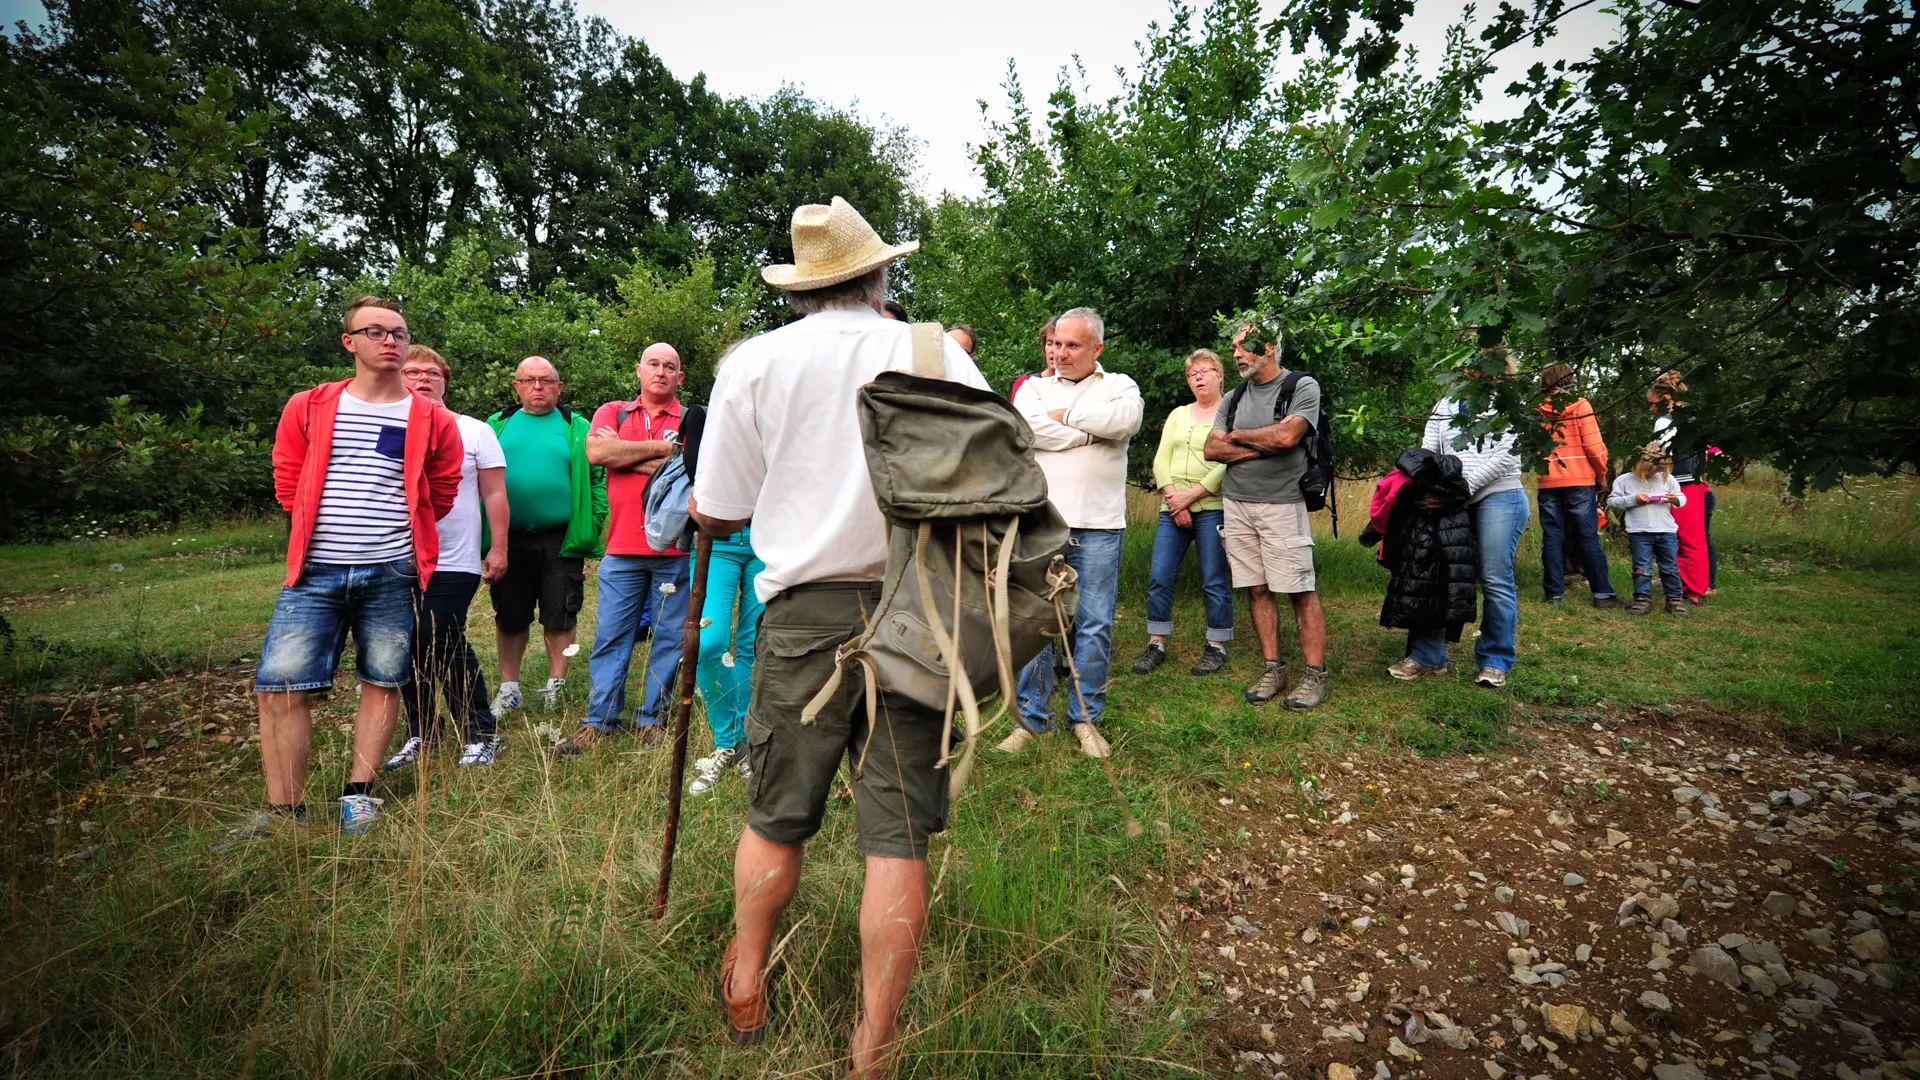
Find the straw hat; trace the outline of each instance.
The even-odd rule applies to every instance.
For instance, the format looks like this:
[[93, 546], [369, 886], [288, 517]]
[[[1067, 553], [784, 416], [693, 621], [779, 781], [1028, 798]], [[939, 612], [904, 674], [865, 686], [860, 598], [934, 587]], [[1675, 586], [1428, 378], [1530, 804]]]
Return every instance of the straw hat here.
[[808, 204], [795, 209], [790, 230], [796, 263], [763, 267], [762, 276], [767, 283], [778, 288], [795, 291], [822, 288], [850, 280], [893, 259], [919, 250], [918, 240], [889, 246], [857, 211], [843, 199], [835, 195], [830, 205]]

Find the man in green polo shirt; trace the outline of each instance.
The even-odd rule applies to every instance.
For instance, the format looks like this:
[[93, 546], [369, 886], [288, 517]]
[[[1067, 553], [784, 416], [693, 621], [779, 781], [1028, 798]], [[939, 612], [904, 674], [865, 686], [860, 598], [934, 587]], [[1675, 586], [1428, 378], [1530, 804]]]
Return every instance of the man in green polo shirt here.
[[520, 672], [536, 611], [544, 632], [550, 674], [540, 693], [546, 706], [554, 708], [564, 687], [584, 589], [584, 558], [599, 555], [600, 534], [607, 513], [603, 470], [589, 465], [584, 454], [589, 420], [558, 405], [563, 386], [556, 369], [545, 357], [529, 356], [519, 364], [512, 384], [521, 404], [489, 417], [507, 462], [506, 485], [511, 520], [506, 573], [490, 587], [496, 622], [500, 683], [492, 708], [496, 714], [521, 706]]

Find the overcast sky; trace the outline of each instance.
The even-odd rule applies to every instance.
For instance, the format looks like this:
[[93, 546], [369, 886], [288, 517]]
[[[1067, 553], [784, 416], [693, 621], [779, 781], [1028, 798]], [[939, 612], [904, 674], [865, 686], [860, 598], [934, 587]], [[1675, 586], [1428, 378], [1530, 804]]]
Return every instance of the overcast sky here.
[[[1004, 75], [1011, 58], [1030, 97], [1041, 110], [1061, 68], [1078, 56], [1098, 97], [1116, 91], [1115, 66], [1133, 68], [1149, 23], [1167, 19], [1167, 0], [972, 0], [945, 2], [853, 0], [808, 4], [774, 0], [575, 0], [583, 14], [602, 16], [625, 34], [640, 37], [684, 80], [705, 71], [710, 88], [729, 95], [766, 96], [789, 82], [825, 102], [905, 126], [919, 142], [920, 186], [931, 197], [946, 191], [974, 195], [982, 190], [967, 148], [984, 137], [978, 102], [985, 98], [996, 117], [1005, 115]], [[1614, 21], [1595, 6], [1574, 14], [1544, 51], [1518, 47], [1504, 53], [1484, 111], [1491, 118], [1511, 108], [1499, 91], [1535, 60], [1584, 55], [1610, 38]], [[1457, 0], [1421, 0], [1405, 38], [1430, 63], [1439, 58], [1446, 26], [1462, 11]], [[6, 27], [21, 17], [36, 23], [44, 14], [38, 0], [0, 0]], [[1284, 5], [1264, 3], [1269, 15]]]

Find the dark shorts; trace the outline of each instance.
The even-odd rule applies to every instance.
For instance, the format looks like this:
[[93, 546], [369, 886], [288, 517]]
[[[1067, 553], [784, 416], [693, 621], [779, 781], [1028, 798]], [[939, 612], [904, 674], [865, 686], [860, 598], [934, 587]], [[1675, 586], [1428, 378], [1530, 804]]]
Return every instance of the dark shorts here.
[[883, 690], [872, 732], [868, 730], [864, 683], [857, 669], [846, 673], [832, 699], [811, 725], [801, 725], [799, 715], [832, 674], [837, 647], [857, 634], [880, 597], [879, 583], [815, 583], [788, 590], [768, 603], [761, 619], [746, 722], [751, 767], [749, 827], [764, 840], [785, 845], [801, 844], [818, 832], [843, 758], [859, 767], [853, 785], [859, 851], [866, 855], [925, 860], [929, 837], [945, 828], [949, 772], [934, 767], [943, 750], [944, 715]]
[[508, 566], [502, 578], [489, 587], [498, 630], [512, 635], [526, 631], [534, 620], [537, 605], [540, 624], [551, 633], [574, 630], [584, 597], [584, 559], [561, 557], [565, 527], [537, 532], [510, 530], [508, 538]]

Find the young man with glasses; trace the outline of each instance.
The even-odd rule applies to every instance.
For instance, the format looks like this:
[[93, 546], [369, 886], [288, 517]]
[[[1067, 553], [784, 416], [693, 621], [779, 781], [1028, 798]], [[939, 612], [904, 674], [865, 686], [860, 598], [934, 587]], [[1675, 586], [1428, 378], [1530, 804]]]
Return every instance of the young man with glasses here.
[[[493, 429], [474, 417], [454, 413], [463, 445], [459, 492], [453, 509], [439, 524], [442, 557], [430, 583], [424, 590], [415, 614], [412, 676], [402, 692], [407, 719], [407, 740], [383, 767], [390, 772], [414, 763], [425, 748], [439, 740], [440, 726], [436, 710], [436, 690], [444, 684], [450, 714], [460, 725], [463, 749], [456, 763], [461, 767], [491, 766], [500, 746], [480, 664], [466, 636], [468, 609], [482, 580], [496, 581], [507, 569], [509, 524], [504, 455]], [[416, 343], [410, 347], [401, 373], [413, 394], [444, 403], [451, 372], [449, 363], [435, 350]], [[482, 557], [483, 521], [491, 543]]]
[[304, 820], [306, 764], [312, 741], [311, 692], [331, 688], [345, 639], [353, 634], [361, 686], [348, 776], [341, 802], [342, 828], [351, 835], [369, 830], [381, 805], [368, 791], [398, 713], [400, 688], [408, 681], [414, 604], [419, 588], [430, 583], [439, 559], [438, 521], [454, 507], [460, 481], [462, 444], [454, 416], [431, 398], [410, 393], [401, 373], [410, 335], [396, 302], [363, 295], [352, 302], [345, 316], [341, 344], [354, 357], [355, 377], [302, 391], [289, 399], [276, 430], [273, 460], [276, 495], [291, 517], [286, 576], [261, 652], [255, 681], [268, 809], [236, 834], [237, 840], [265, 837], [279, 820]]
[[601, 535], [607, 512], [604, 470], [589, 464], [585, 453], [590, 421], [558, 404], [564, 386], [553, 363], [540, 356], [528, 356], [516, 368], [513, 385], [520, 404], [489, 416], [487, 423], [497, 435], [507, 461], [506, 490], [511, 515], [506, 572], [489, 587], [495, 613], [501, 682], [491, 706], [494, 714], [523, 706], [520, 672], [536, 613], [543, 628], [549, 675], [540, 693], [545, 706], [556, 707], [565, 684], [584, 592], [584, 560], [601, 554]]

